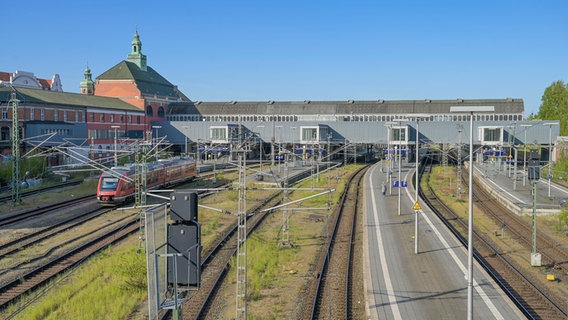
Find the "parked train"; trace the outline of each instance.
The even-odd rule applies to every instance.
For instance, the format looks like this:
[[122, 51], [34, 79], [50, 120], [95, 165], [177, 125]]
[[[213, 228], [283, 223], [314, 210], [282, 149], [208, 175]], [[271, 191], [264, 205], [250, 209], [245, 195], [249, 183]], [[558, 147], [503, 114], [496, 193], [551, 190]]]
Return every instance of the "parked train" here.
[[[111, 172], [105, 172], [100, 176], [97, 187], [97, 199], [99, 204], [104, 205], [115, 205], [133, 200], [135, 196], [135, 166], [113, 167]], [[196, 177], [197, 173], [196, 161], [189, 159], [171, 159], [161, 160], [147, 164], [147, 171], [146, 176], [147, 186], [147, 190], [160, 188], [182, 183], [190, 180]]]

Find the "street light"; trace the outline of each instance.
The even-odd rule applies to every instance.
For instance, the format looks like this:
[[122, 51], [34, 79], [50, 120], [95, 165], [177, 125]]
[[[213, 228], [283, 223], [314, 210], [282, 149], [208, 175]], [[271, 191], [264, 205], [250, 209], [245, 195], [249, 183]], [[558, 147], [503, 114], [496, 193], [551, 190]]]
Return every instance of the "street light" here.
[[468, 285], [468, 320], [473, 320], [473, 164], [473, 121], [475, 112], [494, 112], [494, 106], [450, 106], [450, 112], [465, 113], [470, 113], [470, 135], [469, 140], [470, 145], [469, 154], [469, 172], [468, 191], [469, 195], [468, 216], [468, 275], [467, 279]]
[[392, 178], [391, 173], [392, 165], [392, 161], [390, 153], [390, 134], [392, 127], [393, 124], [397, 124], [394, 122], [390, 121], [385, 123], [385, 127], [387, 127], [387, 156], [388, 162], [387, 175], [389, 186], [389, 195], [392, 195]]
[[549, 126], [549, 139], [548, 160], [549, 164], [548, 165], [549, 169], [549, 174], [547, 175], [548, 181], [548, 198], [551, 198], [551, 188], [552, 168], [552, 138], [551, 129], [553, 125], [558, 125], [558, 123], [544, 123], [543, 125]]
[[520, 126], [525, 128], [524, 133], [524, 149], [523, 156], [524, 154], [523, 169], [523, 186], [527, 185], [526, 184], [526, 148], [527, 132], [530, 127], [532, 127], [532, 125], [528, 124], [521, 124]]
[[118, 166], [117, 149], [117, 129], [121, 127], [118, 125], [114, 125], [110, 127], [114, 129], [114, 166], [116, 167]]
[[[402, 137], [402, 133], [401, 122], [406, 121], [408, 121], [408, 119], [393, 119], [394, 122], [398, 122], [398, 143], [399, 141], [398, 148], [398, 214], [400, 217], [401, 213], [401, 186], [402, 188], [401, 181], [401, 165], [402, 147], [401, 142]], [[406, 139], [406, 133], [405, 135], [405, 141]]]
[[[431, 115], [425, 114], [411, 114], [410, 117], [415, 117], [416, 121], [416, 126], [415, 159], [415, 204], [419, 203], [418, 202], [419, 188], [419, 120], [422, 118], [427, 118]], [[416, 210], [415, 215], [415, 254], [418, 254], [419, 249], [419, 240], [418, 236], [419, 226], [419, 210]]]

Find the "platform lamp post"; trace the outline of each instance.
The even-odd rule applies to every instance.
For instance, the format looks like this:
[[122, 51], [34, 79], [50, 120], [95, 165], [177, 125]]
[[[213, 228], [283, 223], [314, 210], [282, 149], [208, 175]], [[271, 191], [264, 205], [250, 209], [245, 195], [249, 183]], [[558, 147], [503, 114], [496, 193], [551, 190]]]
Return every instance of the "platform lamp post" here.
[[548, 154], [549, 152], [548, 159], [548, 169], [549, 173], [547, 174], [548, 182], [548, 198], [551, 198], [551, 182], [553, 165], [552, 164], [552, 137], [551, 130], [552, 126], [557, 125], [559, 124], [557, 123], [544, 123], [543, 125], [549, 126], [549, 145]]
[[530, 127], [532, 127], [532, 125], [528, 124], [521, 124], [520, 126], [524, 128], [525, 128], [524, 133], [524, 142], [523, 140], [524, 146], [524, 150], [523, 154], [524, 158], [523, 165], [523, 186], [527, 185], [526, 184], [526, 165], [527, 161], [526, 154], [526, 148], [527, 132]]
[[121, 127], [117, 125], [114, 125], [110, 127], [114, 129], [114, 166], [117, 167], [118, 165], [117, 148], [117, 129], [118, 129]]
[[387, 157], [389, 164], [388, 162], [387, 173], [386, 171], [389, 187], [389, 195], [392, 195], [392, 179], [391, 172], [393, 159], [391, 159], [390, 142], [390, 135], [392, 127], [393, 124], [397, 124], [394, 122], [390, 121], [385, 123], [385, 127], [387, 128]]
[[[401, 213], [401, 189], [402, 185], [401, 178], [401, 166], [402, 146], [401, 142], [402, 140], [402, 130], [401, 126], [402, 126], [401, 122], [408, 121], [408, 119], [393, 119], [393, 121], [398, 123], [398, 177], [398, 214], [400, 217]], [[405, 140], [406, 138], [406, 133], [405, 135]]]
[[479, 112], [494, 112], [494, 106], [450, 106], [450, 112], [463, 113], [470, 113], [470, 123], [469, 142], [470, 146], [469, 151], [469, 172], [468, 191], [469, 195], [468, 214], [468, 271], [467, 280], [468, 286], [467, 291], [468, 293], [467, 320], [473, 320], [473, 164], [473, 125], [474, 113]]
[[[423, 114], [413, 114], [409, 116], [415, 117], [416, 121], [416, 126], [415, 149], [415, 207], [418, 203], [419, 187], [419, 120], [425, 118], [427, 118], [431, 115]], [[415, 210], [415, 254], [419, 254], [419, 239], [418, 235], [419, 227], [419, 210]]]

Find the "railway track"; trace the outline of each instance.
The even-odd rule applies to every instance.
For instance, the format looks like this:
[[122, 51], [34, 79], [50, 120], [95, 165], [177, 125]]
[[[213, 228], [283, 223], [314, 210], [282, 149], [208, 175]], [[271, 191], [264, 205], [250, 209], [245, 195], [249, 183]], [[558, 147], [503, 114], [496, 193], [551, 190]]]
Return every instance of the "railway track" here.
[[[206, 315], [209, 309], [217, 291], [229, 268], [229, 263], [231, 259], [235, 254], [237, 250], [237, 225], [235, 224], [209, 253], [206, 254], [201, 266], [202, 267], [200, 289], [189, 296], [187, 300], [188, 302], [183, 305], [182, 310], [184, 319], [201, 319]], [[247, 236], [251, 234], [262, 221], [270, 212], [268, 211], [264, 212], [260, 211], [261, 208], [274, 205], [281, 200], [277, 199], [281, 192], [276, 192], [257, 207], [251, 209], [247, 215]], [[172, 316], [170, 312], [161, 316], [162, 319], [168, 319]]]
[[44, 228], [25, 234], [18, 236], [0, 244], [0, 260], [11, 254], [15, 253], [40, 242], [55, 235], [66, 231], [111, 211], [111, 209], [99, 208], [98, 209], [90, 210], [82, 214], [74, 216], [59, 222], [54, 223]]
[[[531, 319], [561, 319], [567, 317], [566, 310], [562, 310], [563, 306], [557, 302], [559, 297], [549, 292], [530, 276], [525, 275], [523, 268], [506, 256], [496, 243], [474, 228], [473, 233], [474, 257], [501, 287], [527, 317]], [[429, 184], [427, 189], [421, 188], [421, 197], [428, 205], [441, 219], [463, 244], [467, 247], [467, 240], [468, 226], [467, 222], [454, 213], [445, 203], [438, 198]], [[485, 199], [478, 199], [477, 205], [488, 200]], [[428, 169], [431, 170], [431, 164]]]
[[[20, 192], [20, 196], [23, 198], [39, 194], [40, 193], [57, 189], [65, 187], [74, 186], [82, 183], [82, 180], [77, 180], [75, 181], [71, 181], [51, 186], [28, 191]], [[12, 194], [8, 195], [1, 195], [0, 198], [0, 203], [7, 201], [11, 201]], [[7, 191], [10, 192], [12, 191]]]
[[91, 202], [95, 203], [96, 195], [92, 194], [86, 196], [74, 198], [68, 201], [51, 204], [43, 207], [20, 212], [16, 212], [4, 214], [0, 216], [0, 226], [4, 226], [25, 220], [29, 218], [35, 217], [60, 209], [67, 207]]
[[4, 308], [10, 303], [14, 301], [21, 296], [26, 294], [46, 284], [57, 276], [74, 267], [89, 257], [130, 234], [137, 232], [139, 229], [138, 218], [133, 218], [126, 222], [117, 226], [112, 230], [94, 238], [85, 244], [65, 254], [50, 261], [18, 278], [3, 285], [0, 289], [0, 309]]
[[[497, 224], [501, 226], [527, 249], [532, 249], [532, 226], [515, 214], [501, 205], [496, 198], [492, 197], [487, 191], [476, 183], [474, 178], [474, 201], [479, 208], [487, 215], [491, 217]], [[543, 262], [550, 267], [550, 272], [556, 272], [556, 277], [568, 275], [568, 247], [564, 244], [559, 243], [546, 235], [546, 233], [537, 231], [536, 237], [537, 251], [542, 254]]]
[[359, 195], [364, 175], [369, 167], [363, 167], [352, 175], [340, 200], [340, 204], [333, 214], [329, 232], [329, 237], [323, 253], [318, 260], [316, 267], [320, 276], [316, 278], [310, 286], [309, 292], [305, 300], [313, 302], [305, 305], [303, 319], [356, 319], [364, 315], [364, 310], [355, 310], [352, 297], [353, 291], [353, 251], [358, 211]]
[[[201, 267], [201, 281], [199, 290], [195, 292], [190, 292], [182, 308], [183, 319], [203, 319], [207, 317], [213, 305], [220, 287], [227, 273], [230, 268], [229, 264], [232, 257], [236, 254], [237, 248], [237, 226], [235, 223], [231, 229], [218, 241], [216, 246], [206, 254]], [[250, 209], [247, 215], [247, 236], [248, 238], [270, 213], [269, 211], [262, 211], [263, 208], [276, 206], [281, 200], [279, 196], [283, 192], [276, 192], [269, 197], [255, 208]], [[160, 319], [171, 319], [173, 316], [169, 310], [160, 314]], [[309, 298], [306, 301], [314, 300]], [[342, 301], [346, 298], [342, 296]]]

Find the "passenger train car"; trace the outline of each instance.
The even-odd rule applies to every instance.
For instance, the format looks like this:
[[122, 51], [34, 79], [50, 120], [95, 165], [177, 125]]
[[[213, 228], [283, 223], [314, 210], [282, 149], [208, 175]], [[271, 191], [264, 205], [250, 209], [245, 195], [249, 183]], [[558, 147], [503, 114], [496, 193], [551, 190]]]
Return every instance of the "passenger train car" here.
[[[99, 179], [97, 187], [97, 199], [99, 204], [109, 206], [131, 201], [135, 198], [135, 166], [123, 166], [112, 168], [112, 171], [103, 173]], [[148, 190], [179, 184], [190, 180], [196, 177], [197, 172], [196, 163], [193, 159], [175, 159], [161, 160], [147, 164], [146, 182]]]

